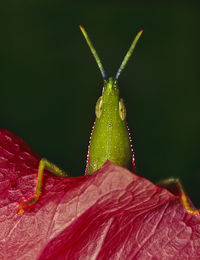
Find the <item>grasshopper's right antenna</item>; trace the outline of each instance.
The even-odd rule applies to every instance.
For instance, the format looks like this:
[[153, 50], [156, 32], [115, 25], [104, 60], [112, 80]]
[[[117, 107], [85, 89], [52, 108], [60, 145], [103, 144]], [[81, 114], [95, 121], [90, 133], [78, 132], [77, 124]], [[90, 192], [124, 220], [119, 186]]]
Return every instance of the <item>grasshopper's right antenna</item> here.
[[117, 73], [115, 77], [115, 80], [118, 80], [119, 76], [120, 75], [122, 70], [123, 70], [132, 54], [135, 47], [140, 37], [143, 32], [143, 30], [141, 30], [136, 36], [133, 42], [132, 42], [131, 46], [128, 51], [121, 64], [120, 68], [119, 68]]
[[100, 59], [93, 45], [86, 32], [84, 28], [81, 25], [79, 26], [83, 34], [90, 49], [94, 57], [99, 68], [104, 80], [106, 80], [106, 75], [104, 70]]

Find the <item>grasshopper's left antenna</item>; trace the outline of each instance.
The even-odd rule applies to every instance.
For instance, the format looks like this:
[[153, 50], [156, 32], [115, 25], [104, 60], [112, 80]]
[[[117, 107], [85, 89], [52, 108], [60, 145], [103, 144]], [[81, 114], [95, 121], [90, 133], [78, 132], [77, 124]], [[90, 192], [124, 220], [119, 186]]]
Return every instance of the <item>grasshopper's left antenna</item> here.
[[106, 75], [104, 70], [100, 59], [93, 45], [86, 32], [84, 28], [81, 25], [79, 26], [83, 34], [90, 49], [94, 57], [99, 68], [104, 80], [106, 80]]
[[128, 51], [121, 64], [120, 68], [119, 68], [117, 73], [115, 77], [115, 80], [118, 80], [119, 76], [120, 75], [122, 70], [123, 70], [132, 54], [135, 47], [140, 37], [143, 32], [143, 30], [141, 30], [136, 36], [131, 45], [131, 46]]

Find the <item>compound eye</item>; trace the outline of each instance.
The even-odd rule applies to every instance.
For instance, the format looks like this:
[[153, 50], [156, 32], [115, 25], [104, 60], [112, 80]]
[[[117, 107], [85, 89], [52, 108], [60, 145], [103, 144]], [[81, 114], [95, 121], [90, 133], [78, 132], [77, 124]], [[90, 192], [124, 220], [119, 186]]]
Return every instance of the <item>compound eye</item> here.
[[120, 99], [119, 102], [119, 113], [121, 120], [125, 120], [126, 116], [126, 110], [123, 99]]
[[96, 105], [95, 112], [97, 118], [101, 118], [100, 117], [102, 113], [102, 108], [103, 98], [104, 97], [100, 96], [97, 101]]

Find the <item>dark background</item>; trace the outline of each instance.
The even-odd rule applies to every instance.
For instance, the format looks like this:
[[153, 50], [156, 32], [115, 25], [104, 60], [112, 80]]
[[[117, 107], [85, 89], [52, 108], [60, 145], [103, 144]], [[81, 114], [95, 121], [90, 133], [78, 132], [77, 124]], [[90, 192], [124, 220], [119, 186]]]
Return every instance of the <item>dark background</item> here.
[[103, 81], [94, 60], [78, 27], [79, 23], [85, 27], [98, 52], [108, 76], [115, 75], [120, 64], [134, 37], [140, 29], [144, 29], [144, 33], [139, 41], [134, 53], [119, 79], [121, 97], [125, 100], [127, 111], [127, 119], [132, 135], [138, 174], [147, 177], [154, 182], [171, 176], [180, 177], [189, 195], [196, 206], [200, 207], [199, 187], [200, 183], [200, 162], [199, 158], [200, 140], [200, 75], [199, 70], [200, 50], [200, 6], [192, 2], [168, 4], [161, 3], [145, 4], [122, 4], [115, 2], [108, 4], [73, 4], [66, 1], [16, 1], [1, 3], [0, 14], [0, 127], [8, 129], [25, 140], [41, 157], [45, 157], [63, 168], [74, 176], [84, 174], [88, 142], [92, 125], [95, 119], [94, 110], [96, 101], [101, 93]]

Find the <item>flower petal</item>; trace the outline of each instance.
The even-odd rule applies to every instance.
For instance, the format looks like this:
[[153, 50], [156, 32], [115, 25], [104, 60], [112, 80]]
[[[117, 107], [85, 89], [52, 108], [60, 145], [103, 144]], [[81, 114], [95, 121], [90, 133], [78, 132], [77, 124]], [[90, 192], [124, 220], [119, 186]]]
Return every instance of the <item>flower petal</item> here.
[[16, 214], [17, 204], [33, 195], [35, 187], [39, 156], [32, 151], [23, 140], [6, 130], [0, 130], [0, 254], [0, 259], [88, 259], [200, 259], [200, 217], [188, 214], [184, 209], [179, 199], [168, 191], [153, 184], [146, 179], [135, 175], [128, 170], [113, 164], [107, 161], [101, 169], [89, 176], [62, 178], [56, 177], [46, 171], [45, 175], [42, 196], [36, 204], [25, 210], [22, 216]]

